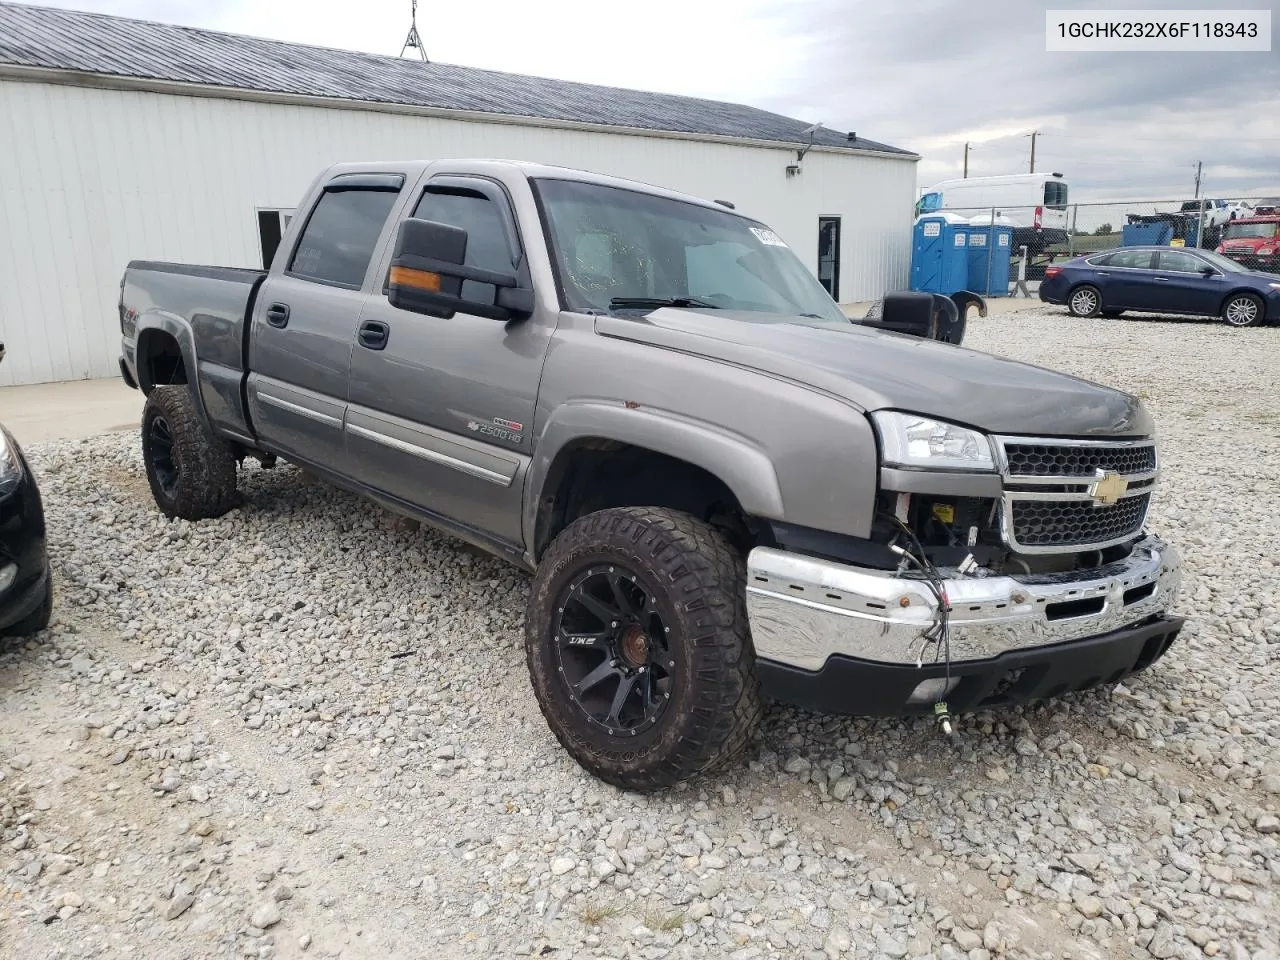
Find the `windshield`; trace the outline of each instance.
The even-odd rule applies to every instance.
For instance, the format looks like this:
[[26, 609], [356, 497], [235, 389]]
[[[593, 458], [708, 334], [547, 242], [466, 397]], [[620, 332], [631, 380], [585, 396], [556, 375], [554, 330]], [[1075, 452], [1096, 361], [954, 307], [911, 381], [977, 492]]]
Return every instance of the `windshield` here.
[[789, 248], [768, 227], [743, 217], [694, 204], [621, 188], [570, 180], [538, 179], [535, 184], [550, 228], [555, 264], [568, 309], [606, 311], [625, 309], [652, 309], [668, 300], [701, 302], [678, 305], [784, 315], [802, 315], [845, 325], [851, 322]]
[[1224, 234], [1223, 239], [1258, 238], [1269, 239], [1276, 236], [1278, 223], [1232, 223], [1227, 226]]
[[1219, 255], [1215, 253], [1203, 250], [1197, 250], [1198, 255], [1223, 272], [1246, 272], [1244, 268], [1238, 263], [1224, 256]]

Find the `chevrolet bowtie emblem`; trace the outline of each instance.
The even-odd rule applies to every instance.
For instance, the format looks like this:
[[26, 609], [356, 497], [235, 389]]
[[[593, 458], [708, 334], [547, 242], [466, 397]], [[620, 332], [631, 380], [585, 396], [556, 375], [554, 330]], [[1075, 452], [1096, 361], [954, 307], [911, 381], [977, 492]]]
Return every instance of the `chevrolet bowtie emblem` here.
[[1128, 482], [1126, 478], [1117, 473], [1099, 469], [1096, 474], [1097, 478], [1089, 490], [1089, 495], [1097, 505], [1110, 505], [1116, 503], [1127, 492]]

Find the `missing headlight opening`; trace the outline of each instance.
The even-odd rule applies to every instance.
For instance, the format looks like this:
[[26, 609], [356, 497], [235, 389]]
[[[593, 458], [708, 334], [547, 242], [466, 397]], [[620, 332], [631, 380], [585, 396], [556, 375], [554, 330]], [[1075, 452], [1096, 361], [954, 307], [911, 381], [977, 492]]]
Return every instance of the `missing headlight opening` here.
[[916, 538], [930, 563], [947, 573], [975, 576], [1045, 574], [1094, 569], [1124, 558], [1129, 553], [1130, 543], [1124, 543], [1101, 549], [1093, 548], [1055, 553], [1021, 553], [1010, 544], [1002, 527], [1003, 502], [995, 498], [961, 497], [920, 494], [908, 495], [893, 491], [884, 491], [878, 503], [878, 516], [871, 540], [888, 545], [901, 535], [900, 524], [909, 529]]

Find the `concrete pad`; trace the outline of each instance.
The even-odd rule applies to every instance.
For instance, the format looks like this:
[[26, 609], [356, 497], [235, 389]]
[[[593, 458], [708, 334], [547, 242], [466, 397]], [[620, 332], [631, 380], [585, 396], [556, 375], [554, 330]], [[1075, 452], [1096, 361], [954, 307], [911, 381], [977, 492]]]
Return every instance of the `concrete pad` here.
[[114, 378], [4, 387], [0, 389], [0, 421], [23, 446], [59, 439], [81, 439], [112, 431], [135, 430], [139, 427], [144, 399], [140, 391], [129, 388], [120, 377]]

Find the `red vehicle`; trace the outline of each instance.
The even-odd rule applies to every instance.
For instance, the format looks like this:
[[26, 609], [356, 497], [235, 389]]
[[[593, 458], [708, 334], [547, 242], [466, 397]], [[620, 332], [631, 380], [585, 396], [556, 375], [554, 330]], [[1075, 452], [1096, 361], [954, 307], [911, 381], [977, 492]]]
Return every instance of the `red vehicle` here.
[[1216, 252], [1239, 262], [1248, 269], [1280, 273], [1280, 214], [1237, 219], [1226, 225]]

